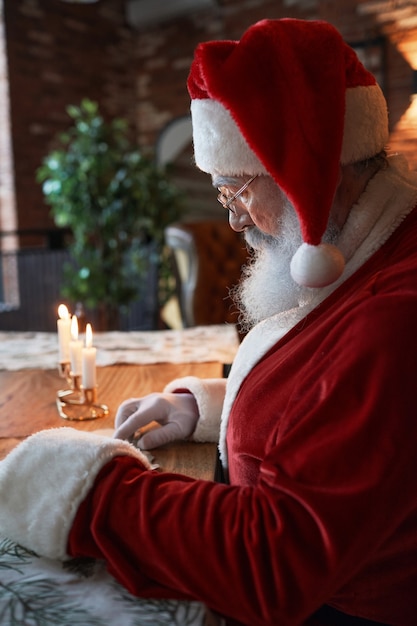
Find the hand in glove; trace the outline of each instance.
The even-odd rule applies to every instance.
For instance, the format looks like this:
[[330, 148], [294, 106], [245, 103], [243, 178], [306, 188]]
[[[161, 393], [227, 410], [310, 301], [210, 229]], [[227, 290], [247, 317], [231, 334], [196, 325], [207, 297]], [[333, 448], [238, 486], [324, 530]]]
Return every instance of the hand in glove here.
[[193, 395], [188, 393], [154, 393], [140, 398], [135, 398], [124, 401], [118, 409], [115, 420], [115, 438], [132, 439], [136, 432], [153, 421], [157, 422], [161, 427], [150, 430], [138, 438], [137, 445], [143, 449], [151, 449], [175, 440], [185, 439], [191, 435], [195, 429], [199, 417], [197, 404]]
[[147, 458], [129, 443], [69, 428], [58, 428], [43, 431], [31, 436], [15, 448], [0, 464], [0, 535], [13, 541], [43, 556], [62, 559], [68, 558], [66, 552], [68, 535], [79, 506], [91, 488], [97, 475], [103, 466], [116, 456], [126, 455], [135, 457], [146, 470], [150, 467]]

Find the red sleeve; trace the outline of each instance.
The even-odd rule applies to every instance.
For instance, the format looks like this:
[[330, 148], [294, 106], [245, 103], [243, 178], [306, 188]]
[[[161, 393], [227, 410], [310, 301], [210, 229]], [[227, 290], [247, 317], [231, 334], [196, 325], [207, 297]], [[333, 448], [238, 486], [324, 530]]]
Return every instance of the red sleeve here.
[[[132, 593], [144, 597], [188, 598], [202, 601], [213, 610], [251, 626], [270, 624], [291, 625], [301, 622], [330, 598], [335, 589], [358, 568], [361, 561], [380, 541], [385, 509], [379, 498], [374, 498], [368, 507], [360, 484], [361, 498], [345, 484], [341, 493], [332, 485], [329, 490], [313, 484], [296, 486], [292, 480], [279, 476], [279, 471], [267, 462], [263, 469], [263, 478], [257, 488], [230, 486], [173, 475], [146, 471], [131, 457], [118, 457], [110, 462], [100, 473], [90, 494], [80, 507], [69, 537], [68, 554], [104, 559], [110, 573]], [[394, 584], [410, 573], [412, 582], [416, 569], [410, 562], [410, 572], [393, 570], [391, 577]], [[357, 505], [351, 516], [345, 511], [354, 500]], [[405, 611], [413, 615], [417, 605], [415, 600]], [[382, 516], [379, 528], [375, 522], [377, 515]], [[388, 534], [393, 521], [386, 520]], [[360, 518], [362, 527], [355, 525]], [[390, 485], [387, 493], [393, 493]]]
[[[300, 376], [299, 401], [308, 401], [310, 386], [320, 395], [298, 423], [288, 428], [260, 464], [259, 480], [255, 486], [224, 485], [175, 475], [147, 471], [133, 458], [117, 457], [101, 471], [90, 494], [79, 510], [69, 538], [69, 554], [106, 559], [110, 572], [133, 593], [141, 596], [194, 598], [207, 604], [210, 608], [250, 626], [299, 624], [352, 580], [359, 577], [364, 599], [376, 591], [382, 616], [373, 618], [382, 622], [387, 605], [398, 617], [396, 624], [413, 625], [417, 614], [417, 567], [416, 436], [416, 384], [417, 342], [415, 330], [416, 305], [407, 311], [407, 301], [396, 297], [393, 303], [386, 299], [369, 306], [365, 303], [369, 316], [361, 316], [363, 323], [355, 325], [348, 315], [328, 333], [314, 357], [326, 376], [317, 375], [317, 383]], [[279, 393], [276, 384], [261, 406], [273, 405]], [[352, 337], [363, 344], [361, 351], [351, 348]], [[391, 598], [385, 599], [381, 589], [387, 589]], [[356, 602], [354, 593], [348, 602]]]

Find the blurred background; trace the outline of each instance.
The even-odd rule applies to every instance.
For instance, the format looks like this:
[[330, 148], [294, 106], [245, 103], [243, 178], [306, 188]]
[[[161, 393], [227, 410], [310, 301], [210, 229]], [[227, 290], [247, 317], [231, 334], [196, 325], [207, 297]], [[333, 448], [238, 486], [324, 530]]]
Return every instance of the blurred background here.
[[[69, 126], [68, 105], [77, 105], [86, 98], [98, 103], [102, 116], [109, 121], [119, 116], [127, 121], [130, 138], [140, 151], [162, 166], [168, 165], [170, 180], [183, 194], [183, 209], [180, 220], [184, 222], [202, 219], [227, 220], [207, 176], [199, 172], [193, 165], [189, 105], [186, 81], [195, 46], [203, 40], [239, 38], [248, 25], [262, 18], [294, 17], [327, 20], [337, 27], [347, 42], [354, 46], [363, 62], [376, 76], [386, 96], [390, 112], [390, 151], [404, 152], [413, 168], [417, 168], [416, 137], [417, 113], [417, 1], [393, 0], [118, 0], [0, 0], [0, 330], [53, 330], [66, 247], [67, 230], [56, 225], [35, 174], [46, 155], [56, 147], [57, 135]], [[160, 326], [161, 322], [154, 294], [144, 311], [144, 294], [140, 310], [125, 315], [119, 326], [124, 329], [150, 329]]]

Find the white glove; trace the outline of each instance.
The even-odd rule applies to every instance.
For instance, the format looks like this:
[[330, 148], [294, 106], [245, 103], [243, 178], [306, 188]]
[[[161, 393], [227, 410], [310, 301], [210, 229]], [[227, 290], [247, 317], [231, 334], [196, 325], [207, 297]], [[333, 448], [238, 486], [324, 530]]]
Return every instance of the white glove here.
[[[172, 441], [186, 439], [194, 432], [198, 420], [199, 414], [197, 403], [193, 395], [188, 393], [153, 393], [142, 398], [134, 398], [124, 401], [118, 409], [115, 419], [115, 438], [127, 439], [131, 440], [135, 438], [137, 445], [143, 449], [150, 449], [158, 447]], [[153, 421], [157, 422], [162, 427], [152, 429], [142, 435], [136, 432]]]

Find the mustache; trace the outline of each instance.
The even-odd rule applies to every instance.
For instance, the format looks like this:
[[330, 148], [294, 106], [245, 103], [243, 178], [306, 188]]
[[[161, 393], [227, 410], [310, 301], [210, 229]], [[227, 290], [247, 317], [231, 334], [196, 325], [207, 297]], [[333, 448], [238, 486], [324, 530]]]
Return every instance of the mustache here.
[[267, 234], [262, 231], [256, 226], [251, 226], [246, 228], [243, 234], [244, 239], [247, 246], [248, 247], [254, 250], [260, 250], [265, 248], [265, 246], [269, 247], [275, 245], [276, 239], [274, 236]]

